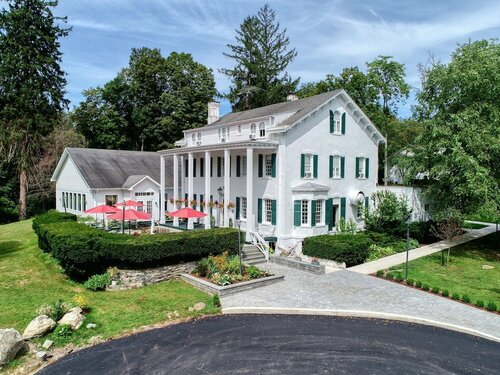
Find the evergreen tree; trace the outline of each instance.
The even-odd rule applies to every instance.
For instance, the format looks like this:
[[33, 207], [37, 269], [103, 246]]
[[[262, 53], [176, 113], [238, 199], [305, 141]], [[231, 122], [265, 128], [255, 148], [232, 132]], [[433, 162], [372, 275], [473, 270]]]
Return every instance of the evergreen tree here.
[[59, 39], [67, 35], [69, 30], [60, 26], [66, 19], [53, 16], [52, 9], [57, 5], [58, 1], [34, 0], [7, 0], [8, 9], [3, 9], [0, 14], [0, 125], [2, 129], [0, 133], [0, 150], [5, 160], [13, 163], [19, 177], [19, 219], [26, 219], [27, 208], [28, 176], [41, 152], [43, 138], [50, 133], [68, 103], [64, 98], [66, 82], [65, 75], [60, 66], [61, 56]]
[[299, 79], [292, 80], [286, 71], [287, 67], [297, 57], [296, 49], [289, 49], [289, 39], [286, 35], [286, 29], [281, 30], [279, 23], [275, 21], [275, 13], [267, 3], [256, 15], [246, 17], [236, 32], [236, 44], [228, 44], [229, 52], [223, 54], [236, 63], [232, 69], [221, 69], [220, 72], [229, 77], [233, 83], [229, 92], [226, 96], [232, 104], [234, 110], [246, 110], [284, 101], [288, 94], [295, 92]]

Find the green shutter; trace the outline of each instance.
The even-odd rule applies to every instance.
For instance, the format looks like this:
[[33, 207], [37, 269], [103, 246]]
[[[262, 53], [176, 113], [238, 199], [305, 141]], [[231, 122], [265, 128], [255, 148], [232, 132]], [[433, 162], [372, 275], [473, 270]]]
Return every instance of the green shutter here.
[[276, 177], [276, 153], [273, 153], [271, 156], [271, 177]]
[[341, 157], [341, 178], [344, 178], [345, 176], [345, 157]]
[[197, 160], [195, 157], [193, 160], [193, 177], [196, 177], [197, 164]]
[[346, 216], [346, 198], [344, 197], [343, 196], [340, 200], [340, 214], [341, 218], [345, 220]]
[[258, 157], [258, 177], [263, 177], [263, 154], [259, 154]]
[[301, 201], [299, 200], [295, 200], [294, 203], [294, 226], [301, 226]]
[[313, 176], [314, 178], [318, 178], [318, 155], [313, 155]]
[[240, 177], [241, 175], [241, 156], [239, 155], [237, 155], [236, 160], [236, 177]]
[[262, 199], [259, 198], [258, 201], [258, 207], [257, 211], [258, 209], [257, 215], [258, 219], [258, 223], [262, 223]]
[[185, 162], [185, 177], [188, 177], [188, 160], [186, 157]]
[[330, 115], [330, 133], [334, 133], [334, 114], [332, 110], [331, 109], [329, 113]]
[[344, 136], [345, 133], [346, 125], [346, 115], [345, 111], [342, 115], [341, 120], [341, 132]]
[[311, 203], [311, 226], [315, 227], [314, 226], [316, 225], [316, 210], [317, 202], [316, 200], [312, 200]]
[[369, 178], [369, 158], [366, 158], [365, 161], [365, 177], [368, 178]]
[[359, 178], [359, 163], [360, 161], [358, 157], [356, 157], [355, 170], [355, 174], [356, 178]]
[[332, 213], [333, 211], [333, 199], [330, 198], [325, 201], [325, 223], [328, 227], [328, 229], [329, 231], [333, 229]]
[[217, 177], [221, 177], [222, 175], [222, 159], [221, 157], [217, 157]]
[[277, 201], [275, 200], [271, 200], [271, 223], [272, 225], [276, 225], [277, 221], [276, 219], [277, 217]]
[[332, 178], [333, 178], [333, 165], [334, 157], [335, 156], [331, 155], [329, 157], [329, 177]]
[[235, 216], [236, 220], [239, 220], [240, 218], [240, 209], [241, 201], [240, 197], [236, 197], [236, 211]]
[[305, 154], [301, 154], [301, 161], [300, 174], [301, 178], [304, 178], [305, 174]]
[[200, 158], [200, 177], [204, 177], [204, 158]]

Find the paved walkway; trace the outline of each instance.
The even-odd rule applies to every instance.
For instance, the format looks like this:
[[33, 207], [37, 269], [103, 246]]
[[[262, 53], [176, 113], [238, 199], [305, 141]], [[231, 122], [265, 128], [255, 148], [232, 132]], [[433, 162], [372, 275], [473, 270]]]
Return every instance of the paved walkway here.
[[221, 298], [223, 313], [281, 313], [339, 315], [375, 317], [425, 323], [465, 332], [500, 341], [500, 315], [483, 311], [445, 298], [392, 282], [348, 270], [343, 270], [323, 275], [315, 275], [269, 263], [259, 265], [275, 274], [285, 274], [285, 281], [227, 296]]
[[[379, 270], [386, 269], [406, 262], [406, 252], [402, 252], [377, 260], [348, 268], [349, 270], [364, 274], [369, 274], [374, 273]], [[414, 249], [409, 251], [409, 260], [412, 260], [438, 252], [449, 247], [448, 241], [441, 241], [433, 244]], [[496, 231], [496, 224], [488, 224], [487, 227], [480, 229], [467, 230], [467, 232], [458, 239], [452, 242], [452, 246], [460, 245], [464, 243], [487, 235]], [[486, 225], [488, 223], [481, 223]]]

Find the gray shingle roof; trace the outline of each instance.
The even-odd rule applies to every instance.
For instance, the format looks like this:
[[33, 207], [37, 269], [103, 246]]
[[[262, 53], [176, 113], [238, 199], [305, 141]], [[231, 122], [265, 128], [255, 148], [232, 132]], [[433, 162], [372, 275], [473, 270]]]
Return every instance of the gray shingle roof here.
[[322, 104], [332, 97], [338, 94], [342, 90], [336, 90], [334, 91], [325, 93], [297, 100], [284, 102], [253, 109], [239, 112], [233, 112], [225, 115], [213, 123], [205, 126], [220, 125], [240, 121], [245, 121], [261, 117], [265, 117], [275, 115], [282, 113], [295, 112], [292, 116], [286, 119], [282, 123], [278, 124], [283, 126], [292, 124], [306, 114]]
[[[90, 188], [94, 189], [101, 188], [114, 188], [127, 187], [132, 185], [146, 175], [158, 183], [160, 183], [160, 155], [155, 152], [147, 152], [97, 149], [83, 148], [66, 148], [67, 151]], [[166, 172], [166, 186], [172, 186], [173, 172], [173, 165], [172, 158], [165, 158]]]

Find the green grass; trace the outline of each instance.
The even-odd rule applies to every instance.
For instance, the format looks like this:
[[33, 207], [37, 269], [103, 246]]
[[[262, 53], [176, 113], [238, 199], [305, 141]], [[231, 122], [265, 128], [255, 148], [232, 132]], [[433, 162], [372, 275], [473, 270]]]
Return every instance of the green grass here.
[[487, 227], [487, 225], [477, 223], [465, 222], [463, 226], [464, 229], [481, 229]]
[[[420, 281], [433, 287], [437, 287], [441, 290], [449, 290], [450, 294], [457, 293], [461, 296], [467, 294], [473, 303], [479, 300], [500, 304], [500, 231], [459, 246], [452, 248], [450, 255], [450, 263], [446, 266], [441, 266], [441, 252], [414, 260], [409, 263], [409, 278]], [[390, 268], [396, 270], [404, 269], [404, 264]], [[481, 265], [489, 265], [495, 267], [492, 269], [482, 269]]]
[[[31, 220], [0, 226], [0, 328], [13, 327], [22, 333], [27, 325], [35, 316], [35, 309], [46, 303], [51, 303], [59, 299], [70, 302], [77, 293], [83, 294], [91, 300], [91, 312], [87, 315], [84, 325], [68, 339], [58, 337], [53, 333], [46, 337], [55, 341], [56, 347], [71, 342], [77, 344], [85, 343], [91, 336], [100, 335], [105, 339], [122, 334], [138, 327], [168, 321], [167, 314], [176, 310], [182, 317], [219, 313], [219, 308], [214, 306], [212, 297], [181, 281], [174, 280], [127, 291], [107, 292], [92, 292], [84, 289], [82, 285], [71, 281], [63, 274], [61, 269], [50, 255], [42, 253], [38, 248], [36, 236], [32, 230]], [[200, 301], [208, 305], [202, 312], [188, 312], [189, 307]], [[85, 325], [91, 322], [97, 324], [97, 328], [92, 330], [86, 329]]]

